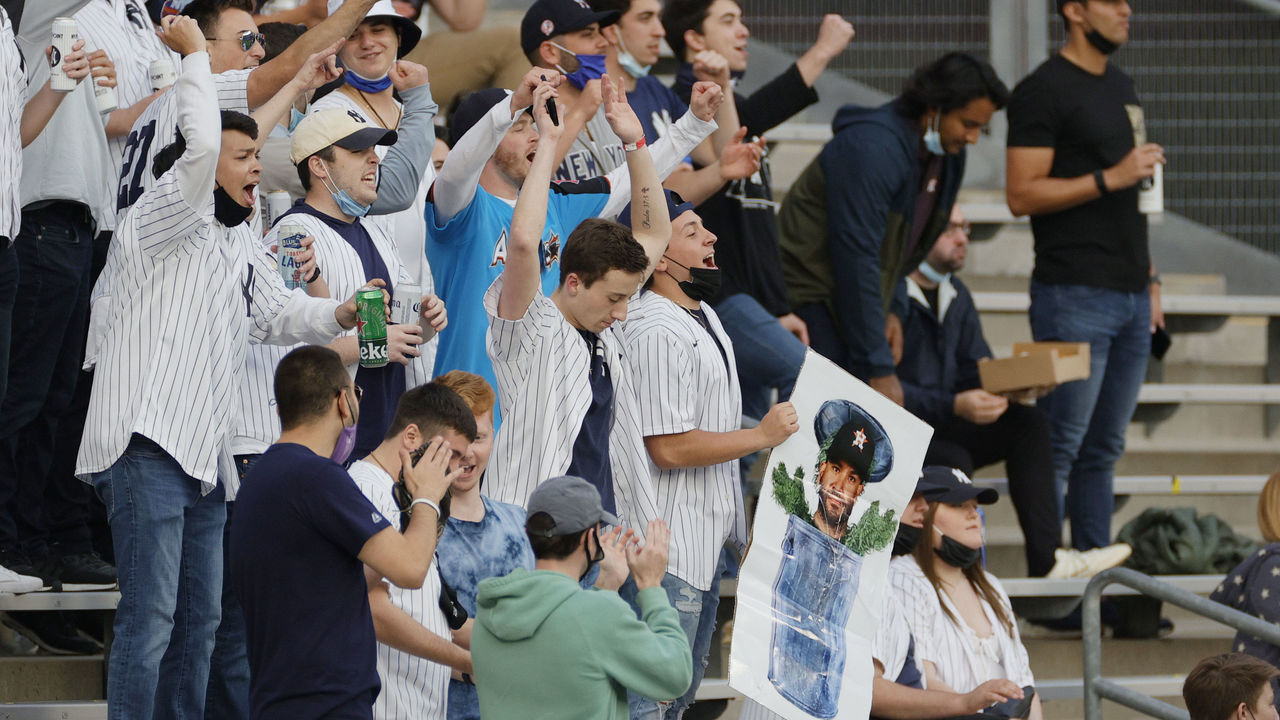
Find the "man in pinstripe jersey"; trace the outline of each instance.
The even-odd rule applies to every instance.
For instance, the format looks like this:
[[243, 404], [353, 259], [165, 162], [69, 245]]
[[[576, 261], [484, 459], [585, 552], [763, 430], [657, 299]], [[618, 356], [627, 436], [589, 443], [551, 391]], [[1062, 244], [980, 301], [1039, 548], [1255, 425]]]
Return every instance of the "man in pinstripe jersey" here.
[[[689, 690], [673, 703], [660, 706], [652, 700], [633, 694], [630, 699], [631, 718], [678, 718], [692, 702], [705, 668], [718, 608], [721, 548], [731, 539], [740, 553], [746, 545], [746, 527], [737, 460], [750, 454], [777, 446], [798, 429], [797, 415], [790, 401], [774, 405], [755, 428], [741, 429], [741, 397], [732, 344], [708, 300], [715, 296], [720, 279], [714, 252], [717, 237], [706, 229], [690, 204], [668, 189], [664, 194], [672, 224], [671, 240], [644, 289], [629, 305], [624, 327], [625, 353], [637, 387], [641, 425], [659, 511], [672, 530], [668, 569], [661, 584], [678, 613], [692, 650], [694, 676]], [[620, 223], [631, 223], [630, 206], [619, 217]], [[624, 595], [634, 595], [634, 586], [623, 586]]]

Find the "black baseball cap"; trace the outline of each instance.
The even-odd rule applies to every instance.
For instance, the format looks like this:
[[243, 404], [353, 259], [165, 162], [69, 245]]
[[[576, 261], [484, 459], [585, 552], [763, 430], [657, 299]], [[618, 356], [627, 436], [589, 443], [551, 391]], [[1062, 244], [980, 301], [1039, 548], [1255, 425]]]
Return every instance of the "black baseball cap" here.
[[527, 55], [531, 53], [544, 41], [552, 37], [582, 29], [597, 22], [601, 28], [615, 23], [621, 15], [617, 10], [598, 12], [594, 11], [586, 0], [536, 0], [525, 13], [521, 25], [521, 44], [523, 52]]
[[[461, 99], [454, 108], [449, 120], [448, 144], [451, 148], [455, 147], [461, 138], [496, 105], [508, 97], [509, 91], [499, 88], [487, 88], [470, 93]], [[525, 112], [531, 112], [531, 108], [526, 108]]]
[[973, 485], [971, 479], [961, 470], [944, 466], [925, 466], [916, 488], [916, 493], [923, 493], [930, 502], [942, 502], [950, 504], [960, 504], [976, 498], [979, 504], [988, 505], [997, 502], [999, 498], [998, 490], [988, 487], [980, 487]]
[[[685, 200], [677, 193], [669, 189], [664, 188], [663, 190], [666, 201], [670, 221], [674, 221], [681, 214], [686, 211], [695, 209], [694, 204]], [[618, 216], [617, 221], [621, 224], [631, 227], [631, 205], [629, 202]]]
[[530, 496], [527, 505], [527, 516], [532, 519], [535, 514], [542, 513], [550, 516], [550, 527], [536, 532], [526, 527], [527, 532], [545, 537], [569, 535], [597, 525], [602, 522], [609, 525], [620, 525], [619, 518], [603, 509], [599, 491], [584, 478], [573, 476], [559, 476], [541, 483]]

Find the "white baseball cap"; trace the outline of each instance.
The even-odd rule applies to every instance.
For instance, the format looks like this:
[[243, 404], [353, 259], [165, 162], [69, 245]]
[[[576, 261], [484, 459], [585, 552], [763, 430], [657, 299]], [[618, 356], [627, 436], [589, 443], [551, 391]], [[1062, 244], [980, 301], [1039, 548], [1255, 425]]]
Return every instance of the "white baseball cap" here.
[[[422, 30], [411, 20], [399, 14], [391, 0], [377, 0], [374, 5], [366, 14], [364, 21], [377, 19], [384, 20], [396, 27], [399, 33], [399, 44], [397, 56], [402, 58], [417, 45], [422, 35]], [[344, 0], [328, 0], [328, 14], [333, 15], [343, 4]]]
[[290, 156], [293, 163], [297, 165], [316, 153], [333, 145], [354, 151], [364, 150], [377, 145], [393, 145], [398, 137], [396, 132], [373, 124], [353, 109], [327, 108], [308, 114], [293, 131]]

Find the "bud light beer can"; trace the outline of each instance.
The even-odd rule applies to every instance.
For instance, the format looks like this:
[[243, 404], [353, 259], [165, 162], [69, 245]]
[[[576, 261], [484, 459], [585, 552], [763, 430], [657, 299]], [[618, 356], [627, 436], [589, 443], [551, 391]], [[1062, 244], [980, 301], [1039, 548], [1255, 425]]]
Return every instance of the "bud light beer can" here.
[[283, 190], [276, 190], [268, 193], [264, 196], [262, 205], [264, 210], [263, 225], [267, 228], [271, 227], [292, 207], [292, 199], [289, 193]]
[[359, 360], [361, 367], [375, 368], [387, 365], [389, 359], [385, 307], [382, 290], [378, 288], [366, 288], [359, 291], [356, 296]]
[[67, 76], [62, 67], [63, 62], [67, 56], [71, 54], [73, 45], [79, 40], [76, 19], [69, 17], [56, 17], [52, 24], [52, 35], [51, 44], [53, 48], [49, 58], [51, 75], [50, 80], [50, 88], [55, 91], [64, 92], [69, 92], [75, 89], [79, 82]]
[[172, 61], [167, 58], [159, 58], [151, 62], [149, 68], [149, 76], [152, 89], [155, 91], [171, 86], [176, 82], [176, 75]]
[[303, 249], [301, 242], [308, 233], [304, 227], [296, 223], [281, 222], [277, 236], [277, 253], [280, 273], [287, 288], [291, 290], [307, 285], [302, 276], [302, 263], [300, 259]]
[[118, 98], [116, 88], [112, 87], [105, 87], [97, 83], [100, 78], [91, 76], [93, 84], [97, 109], [100, 114], [106, 114], [118, 109]]

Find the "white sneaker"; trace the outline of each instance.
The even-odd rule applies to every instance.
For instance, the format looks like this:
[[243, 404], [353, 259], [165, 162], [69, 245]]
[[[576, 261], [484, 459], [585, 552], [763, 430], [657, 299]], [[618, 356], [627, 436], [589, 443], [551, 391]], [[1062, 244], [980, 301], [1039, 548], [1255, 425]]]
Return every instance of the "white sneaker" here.
[[1104, 570], [1120, 565], [1131, 555], [1132, 549], [1128, 544], [1119, 543], [1083, 552], [1073, 549], [1055, 549], [1055, 564], [1046, 577], [1050, 579], [1083, 578], [1090, 578]]
[[19, 574], [0, 565], [0, 593], [20, 594], [40, 591], [45, 586], [40, 578]]

